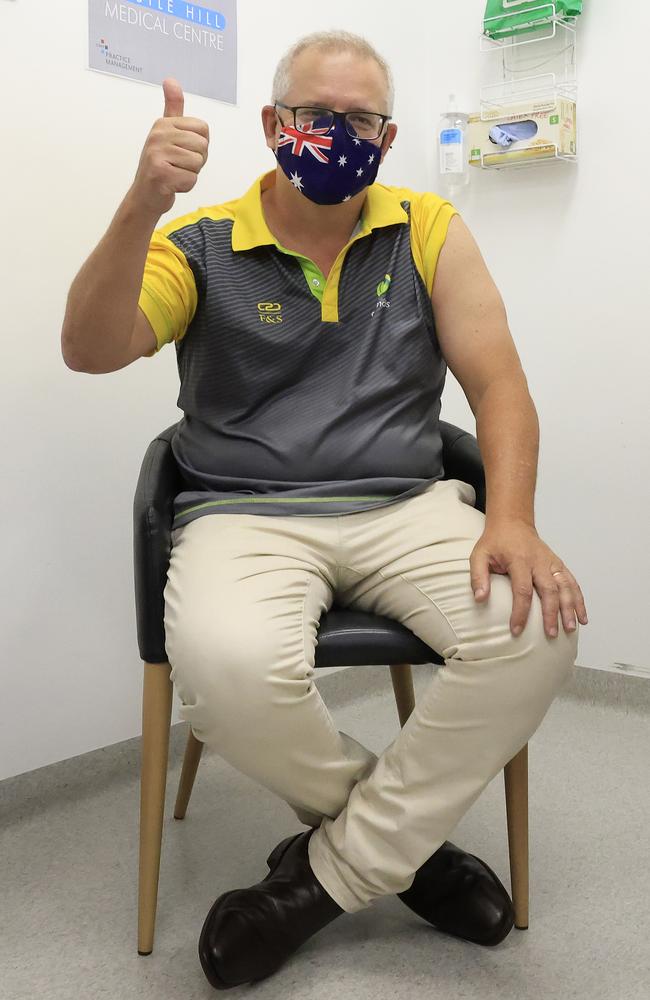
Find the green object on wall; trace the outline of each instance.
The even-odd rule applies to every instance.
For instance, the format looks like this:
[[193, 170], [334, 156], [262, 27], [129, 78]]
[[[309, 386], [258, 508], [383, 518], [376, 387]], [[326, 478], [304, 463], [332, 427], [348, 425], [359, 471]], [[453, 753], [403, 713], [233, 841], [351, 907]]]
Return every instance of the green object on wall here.
[[487, 0], [484, 18], [484, 33], [492, 38], [500, 38], [539, 30], [542, 24], [555, 14], [560, 17], [574, 17], [582, 14], [583, 0], [554, 0], [554, 3], [544, 3], [544, 0]]

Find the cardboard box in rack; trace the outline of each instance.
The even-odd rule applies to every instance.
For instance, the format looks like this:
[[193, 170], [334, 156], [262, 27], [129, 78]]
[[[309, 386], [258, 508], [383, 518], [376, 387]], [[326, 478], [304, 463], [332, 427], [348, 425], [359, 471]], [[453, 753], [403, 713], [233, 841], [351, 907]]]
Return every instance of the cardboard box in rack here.
[[[560, 155], [576, 156], [576, 102], [566, 97], [550, 97], [546, 99], [484, 108], [482, 119], [480, 113], [470, 115], [468, 121], [468, 144], [470, 152], [469, 163], [475, 166], [492, 166], [519, 161], [543, 159]], [[501, 146], [490, 138], [490, 131], [496, 126], [502, 126], [515, 122], [532, 122], [537, 126], [535, 134], [529, 138], [514, 139], [508, 146]]]

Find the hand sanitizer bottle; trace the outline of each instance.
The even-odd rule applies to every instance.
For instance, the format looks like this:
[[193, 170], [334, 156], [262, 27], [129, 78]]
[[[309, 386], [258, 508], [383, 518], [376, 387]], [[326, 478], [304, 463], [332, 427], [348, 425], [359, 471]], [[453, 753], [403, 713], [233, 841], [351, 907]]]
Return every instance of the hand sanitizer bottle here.
[[441, 185], [445, 194], [450, 197], [454, 195], [469, 183], [468, 159], [466, 145], [466, 129], [469, 115], [456, 109], [455, 95], [449, 94], [449, 109], [441, 118], [438, 129], [439, 149], [439, 168]]

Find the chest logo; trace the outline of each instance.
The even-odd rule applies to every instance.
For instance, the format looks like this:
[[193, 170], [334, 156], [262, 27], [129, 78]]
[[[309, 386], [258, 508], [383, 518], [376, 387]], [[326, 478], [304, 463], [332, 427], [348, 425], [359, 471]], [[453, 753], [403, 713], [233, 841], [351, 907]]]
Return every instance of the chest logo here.
[[376, 291], [378, 297], [384, 296], [387, 292], [390, 286], [391, 282], [391, 278], [390, 274], [386, 274], [383, 279], [378, 285]]
[[276, 324], [282, 322], [281, 304], [274, 302], [259, 302], [257, 305], [258, 315], [261, 322], [269, 324]]
[[379, 309], [386, 309], [390, 307], [390, 303], [386, 297], [390, 287], [392, 278], [390, 274], [385, 274], [384, 278], [379, 283], [376, 289], [376, 293], [378, 297], [375, 307], [371, 313], [371, 318]]

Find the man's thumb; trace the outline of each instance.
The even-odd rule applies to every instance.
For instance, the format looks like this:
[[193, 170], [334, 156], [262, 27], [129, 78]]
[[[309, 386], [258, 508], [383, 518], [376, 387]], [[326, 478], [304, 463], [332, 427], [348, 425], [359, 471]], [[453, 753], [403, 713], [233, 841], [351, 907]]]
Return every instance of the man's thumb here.
[[182, 89], [178, 81], [173, 78], [166, 78], [163, 82], [162, 86], [164, 91], [165, 101], [164, 117], [182, 117], [184, 114], [184, 98]]

